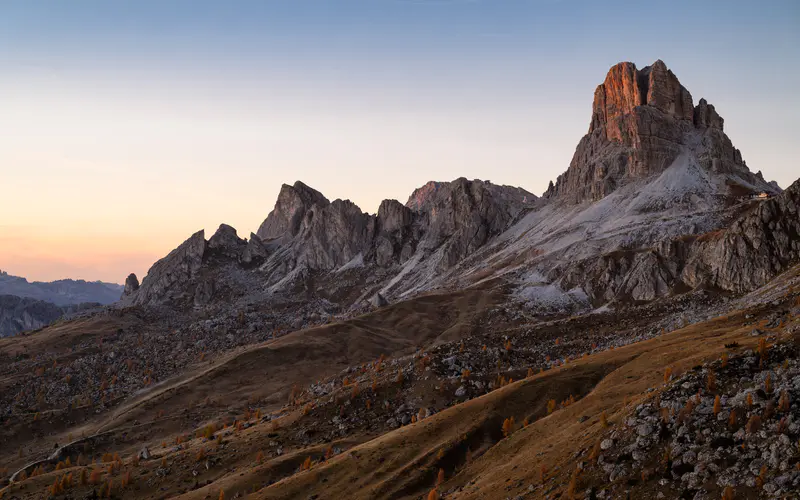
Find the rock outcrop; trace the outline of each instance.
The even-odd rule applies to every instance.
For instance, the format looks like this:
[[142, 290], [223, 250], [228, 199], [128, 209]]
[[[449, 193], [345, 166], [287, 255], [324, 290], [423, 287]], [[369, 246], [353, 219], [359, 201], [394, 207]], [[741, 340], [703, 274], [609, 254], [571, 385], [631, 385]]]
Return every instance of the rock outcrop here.
[[236, 229], [226, 224], [221, 224], [218, 229], [208, 241], [208, 249], [210, 253], [231, 258], [238, 259], [247, 246], [247, 242], [238, 237]]
[[438, 183], [435, 189], [428, 190], [424, 196], [416, 192], [409, 200], [408, 205], [417, 206], [421, 212], [422, 225], [425, 229], [420, 246], [429, 251], [441, 247], [443, 255], [438, 270], [450, 268], [462, 259], [488, 243], [490, 239], [502, 233], [522, 210], [537, 198], [533, 195], [523, 190], [506, 186], [497, 186], [487, 181], [468, 180], [463, 177], [449, 183]]
[[317, 206], [324, 207], [330, 204], [329, 200], [320, 193], [297, 180], [293, 186], [283, 184], [274, 208], [259, 228], [256, 234], [264, 241], [279, 239], [287, 240], [293, 237], [299, 232], [301, 224], [307, 213]]
[[207, 246], [203, 229], [194, 234], [182, 244], [152, 266], [143, 280], [138, 290], [123, 301], [123, 305], [151, 305], [161, 303], [168, 299], [193, 293], [185, 289], [202, 266]]
[[269, 251], [266, 245], [262, 242], [261, 238], [252, 232], [246, 246], [242, 252], [240, 258], [240, 262], [247, 267], [260, 265], [269, 255]]
[[136, 292], [139, 288], [140, 284], [138, 279], [135, 273], [132, 273], [126, 278], [123, 293], [123, 297], [129, 296]]
[[691, 94], [680, 83], [675, 75], [660, 60], [640, 70], [631, 62], [620, 63], [611, 68], [604, 82], [595, 90], [592, 115], [588, 134], [581, 139], [569, 167], [545, 193], [545, 197], [565, 200], [571, 203], [600, 200], [624, 184], [664, 172], [682, 153], [696, 154], [702, 167], [715, 172], [730, 174], [734, 182], [752, 190], [775, 190], [748, 170], [739, 151], [735, 149], [723, 131], [723, 120], [712, 106], [703, 99], [694, 108]]

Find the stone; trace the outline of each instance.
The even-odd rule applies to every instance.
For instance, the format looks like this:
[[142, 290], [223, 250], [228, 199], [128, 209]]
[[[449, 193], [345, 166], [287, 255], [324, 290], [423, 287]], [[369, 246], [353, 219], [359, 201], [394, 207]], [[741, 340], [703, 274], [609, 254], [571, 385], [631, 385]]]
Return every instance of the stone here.
[[604, 451], [609, 449], [613, 446], [614, 442], [612, 439], [604, 439], [603, 441], [602, 439], [600, 446], [601, 450], [605, 450]]
[[369, 301], [372, 306], [377, 308], [386, 306], [388, 303], [384, 296], [379, 293], [375, 293], [370, 299]]
[[264, 262], [269, 257], [270, 253], [268, 249], [259, 236], [254, 233], [251, 233], [250, 238], [240, 257], [240, 261], [245, 267], [258, 265]]
[[637, 428], [637, 434], [640, 436], [644, 437], [648, 436], [652, 434], [654, 430], [653, 428], [650, 424], [644, 423], [645, 424], [640, 424]]

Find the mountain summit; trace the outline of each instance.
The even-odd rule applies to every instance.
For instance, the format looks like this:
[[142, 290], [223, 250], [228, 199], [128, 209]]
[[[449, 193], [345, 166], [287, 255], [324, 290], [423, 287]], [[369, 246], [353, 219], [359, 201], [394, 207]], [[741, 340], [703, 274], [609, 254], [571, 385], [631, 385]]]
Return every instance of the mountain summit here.
[[635, 180], [662, 173], [683, 154], [690, 156], [705, 171], [722, 174], [729, 178], [729, 186], [753, 192], [758, 191], [776, 192], [775, 187], [766, 183], [760, 174], [752, 174], [748, 169], [739, 150], [735, 148], [723, 130], [723, 120], [714, 107], [702, 99], [694, 106], [691, 94], [660, 59], [639, 71], [632, 62], [621, 62], [610, 69], [604, 82], [595, 89], [589, 132], [579, 142], [569, 168], [544, 194], [549, 198], [559, 198], [576, 203], [599, 200], [623, 185]]

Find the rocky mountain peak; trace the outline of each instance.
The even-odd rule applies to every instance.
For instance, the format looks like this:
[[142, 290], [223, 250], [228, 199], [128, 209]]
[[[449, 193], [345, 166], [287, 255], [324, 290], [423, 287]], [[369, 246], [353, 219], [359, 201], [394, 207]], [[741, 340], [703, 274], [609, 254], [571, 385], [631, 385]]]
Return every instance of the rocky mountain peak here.
[[236, 229], [229, 225], [225, 224], [221, 224], [218, 229], [208, 241], [208, 249], [220, 254], [235, 258], [239, 256], [243, 247], [247, 245], [246, 241], [238, 237]]
[[435, 193], [443, 186], [448, 183], [434, 181], [430, 181], [422, 186], [414, 190], [405, 205], [412, 210], [417, 211], [423, 211], [425, 207], [432, 198]]
[[773, 192], [773, 188], [748, 170], [740, 154], [723, 131], [723, 121], [713, 106], [703, 99], [695, 107], [690, 93], [662, 60], [640, 70], [632, 62], [623, 62], [611, 67], [603, 83], [595, 89], [589, 132], [579, 142], [569, 168], [545, 193], [545, 197], [562, 199], [574, 203], [599, 200], [623, 185], [663, 173], [682, 154], [691, 156], [692, 160], [707, 171], [727, 176], [732, 183], [751, 191], [766, 190]]
[[200, 230], [163, 258], [156, 262], [149, 270], [138, 289], [121, 300], [122, 305], [136, 305], [153, 304], [161, 302], [169, 295], [173, 293], [185, 293], [185, 285], [193, 279], [202, 266], [207, 247], [207, 243], [204, 237], [204, 231]]
[[301, 223], [306, 213], [314, 206], [326, 206], [330, 204], [329, 200], [319, 192], [297, 180], [292, 186], [283, 183], [274, 208], [259, 228], [256, 234], [263, 240], [286, 239], [293, 237], [299, 232]]

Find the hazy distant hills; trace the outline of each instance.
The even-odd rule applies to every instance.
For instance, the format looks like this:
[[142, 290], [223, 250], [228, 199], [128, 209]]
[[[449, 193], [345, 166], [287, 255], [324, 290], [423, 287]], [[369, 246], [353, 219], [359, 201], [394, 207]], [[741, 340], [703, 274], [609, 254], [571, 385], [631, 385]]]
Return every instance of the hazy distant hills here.
[[19, 297], [36, 299], [60, 306], [88, 303], [110, 304], [118, 300], [123, 290], [122, 285], [97, 281], [93, 282], [67, 279], [50, 282], [29, 282], [24, 278], [10, 275], [5, 272], [0, 271], [0, 295], [13, 295]]

